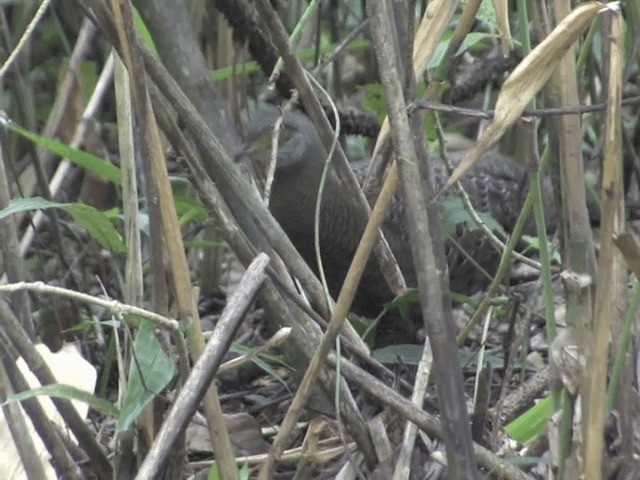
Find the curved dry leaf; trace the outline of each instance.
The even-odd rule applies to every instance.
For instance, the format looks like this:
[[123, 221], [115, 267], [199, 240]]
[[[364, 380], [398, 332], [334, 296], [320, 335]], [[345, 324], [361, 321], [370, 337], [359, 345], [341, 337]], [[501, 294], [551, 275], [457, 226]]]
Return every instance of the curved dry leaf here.
[[493, 148], [502, 136], [519, 118], [530, 101], [542, 88], [566, 52], [581, 35], [591, 23], [593, 19], [603, 8], [604, 4], [597, 2], [590, 2], [581, 5], [575, 9], [560, 22], [547, 38], [532, 50], [514, 70], [504, 83], [500, 91], [495, 108], [495, 115], [474, 148], [470, 150], [444, 186], [442, 191], [446, 190], [463, 176], [475, 163], [479, 158]]
[[449, 0], [436, 0], [428, 3], [428, 4], [417, 31], [414, 40], [413, 66], [415, 77], [421, 75], [431, 59], [440, 41], [442, 36], [450, 21], [455, 11], [457, 2], [453, 2]]
[[625, 232], [613, 237], [614, 241], [622, 254], [629, 268], [636, 278], [636, 280], [640, 281], [640, 238], [633, 232]]

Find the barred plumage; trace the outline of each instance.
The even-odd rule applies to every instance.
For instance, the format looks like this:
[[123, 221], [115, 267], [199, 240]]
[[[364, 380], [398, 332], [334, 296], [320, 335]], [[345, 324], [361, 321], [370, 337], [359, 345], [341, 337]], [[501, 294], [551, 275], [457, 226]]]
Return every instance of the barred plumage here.
[[[311, 121], [302, 113], [290, 113], [285, 116], [279, 145], [278, 160], [270, 203], [270, 209], [303, 257], [316, 272], [317, 263], [313, 245], [313, 217], [320, 178], [326, 156], [326, 151]], [[483, 157], [461, 182], [477, 211], [488, 213], [508, 232], [514, 225], [526, 193], [526, 172], [508, 157], [494, 152]], [[364, 228], [363, 224], [344, 201], [338, 180], [331, 171], [325, 186], [320, 217], [320, 240], [322, 261], [332, 296], [338, 293]], [[409, 286], [416, 285], [415, 275], [407, 231], [404, 221], [404, 205], [400, 192], [394, 200], [384, 224], [383, 230]], [[373, 318], [393, 296], [375, 262], [370, 260], [353, 303], [354, 312]], [[470, 294], [487, 285], [488, 280], [470, 261], [448, 242], [447, 247], [451, 289], [460, 293]], [[461, 224], [456, 227], [456, 239], [477, 263], [491, 274], [495, 273], [499, 257], [496, 251], [479, 231]], [[278, 114], [274, 108], [260, 113], [250, 125], [248, 137], [249, 142], [270, 131]], [[432, 157], [430, 161], [432, 182], [436, 190], [441, 189], [448, 177], [447, 169], [439, 158]], [[545, 182], [544, 187], [550, 226], [553, 222], [553, 207], [549, 182]], [[351, 164], [355, 173], [361, 183], [366, 172], [367, 162]], [[462, 160], [463, 152], [450, 154], [450, 159], [455, 164]], [[527, 227], [528, 233], [533, 233], [532, 218]], [[263, 160], [268, 148], [260, 150]], [[386, 320], [387, 326], [398, 320]], [[394, 324], [391, 329], [397, 331], [399, 326]], [[411, 340], [410, 332], [404, 340]]]

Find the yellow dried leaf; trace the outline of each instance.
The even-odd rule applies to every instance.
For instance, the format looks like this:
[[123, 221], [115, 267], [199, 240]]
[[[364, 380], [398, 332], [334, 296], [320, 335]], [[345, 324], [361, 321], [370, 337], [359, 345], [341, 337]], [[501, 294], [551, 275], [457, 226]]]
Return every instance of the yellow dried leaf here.
[[444, 186], [443, 191], [447, 189], [461, 178], [475, 163], [480, 157], [493, 148], [502, 136], [520, 117], [526, 106], [531, 100], [542, 88], [566, 52], [590, 24], [593, 19], [604, 6], [601, 2], [589, 2], [581, 5], [575, 9], [560, 22], [547, 38], [531, 51], [514, 70], [505, 82], [499, 94], [496, 104], [494, 117], [487, 127], [474, 148], [470, 150]]

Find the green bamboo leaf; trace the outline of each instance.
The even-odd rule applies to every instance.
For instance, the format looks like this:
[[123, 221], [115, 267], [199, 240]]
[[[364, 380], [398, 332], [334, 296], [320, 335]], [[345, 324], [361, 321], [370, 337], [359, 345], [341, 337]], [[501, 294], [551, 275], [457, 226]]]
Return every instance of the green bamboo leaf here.
[[137, 8], [134, 8], [133, 12], [134, 16], [134, 27], [142, 39], [150, 50], [158, 57], [158, 52], [153, 38], [140, 14]]
[[119, 432], [127, 430], [141, 413], [145, 406], [149, 404], [156, 395], [160, 394], [173, 378], [175, 371], [175, 366], [172, 360], [165, 353], [156, 336], [153, 323], [143, 320], [136, 336], [134, 347], [135, 358], [131, 363], [127, 391], [122, 406], [116, 429]]
[[75, 164], [81, 167], [91, 171], [118, 185], [121, 184], [122, 177], [120, 169], [111, 163], [101, 158], [86, 152], [71, 147], [59, 141], [43, 137], [32, 132], [22, 127], [9, 119], [4, 119], [3, 124], [7, 129], [25, 138], [57, 155], [68, 159]]
[[553, 406], [551, 397], [546, 397], [506, 426], [505, 430], [508, 435], [515, 440], [523, 444], [534, 439], [543, 432], [545, 424], [553, 412]]
[[71, 400], [76, 400], [87, 404], [92, 408], [97, 411], [104, 414], [118, 416], [119, 412], [118, 408], [112, 403], [86, 391], [67, 384], [52, 384], [17, 393], [10, 396], [3, 405], [15, 402], [20, 402], [38, 396], [46, 396], [56, 398], [61, 398]]
[[77, 203], [65, 203], [53, 202], [39, 197], [13, 199], [5, 209], [0, 211], [0, 220], [10, 215], [21, 212], [46, 209], [49, 208], [59, 208], [71, 215], [76, 223], [80, 225], [88, 231], [92, 238], [105, 248], [114, 253], [122, 253], [126, 252], [126, 247], [121, 236], [115, 228], [107, 215], [88, 205]]

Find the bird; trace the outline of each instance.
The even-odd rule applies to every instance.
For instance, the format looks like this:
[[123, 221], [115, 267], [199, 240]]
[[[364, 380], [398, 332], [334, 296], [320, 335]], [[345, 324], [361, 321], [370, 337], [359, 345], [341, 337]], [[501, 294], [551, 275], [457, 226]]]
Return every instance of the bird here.
[[[327, 155], [325, 148], [311, 120], [302, 112], [294, 111], [284, 114], [278, 146], [276, 167], [269, 202], [269, 209], [304, 259], [314, 271], [318, 272], [314, 241], [314, 216], [319, 186]], [[526, 171], [511, 158], [493, 150], [481, 158], [461, 181], [476, 211], [490, 216], [507, 233], [515, 224], [526, 193]], [[366, 224], [344, 198], [343, 188], [331, 168], [323, 190], [319, 221], [319, 239], [321, 259], [329, 290], [334, 299], [339, 292]], [[490, 278], [482, 270], [494, 275], [500, 255], [479, 229], [473, 229], [463, 220], [455, 225], [452, 237], [469, 254], [464, 256], [451, 239], [445, 242], [451, 290], [463, 294], [472, 294], [489, 284]], [[409, 287], [416, 287], [417, 283], [407, 228], [402, 193], [397, 191], [384, 221], [382, 229]], [[352, 304], [353, 313], [374, 319], [394, 297], [374, 258], [370, 258]], [[271, 106], [258, 109], [248, 124], [245, 144], [236, 158], [252, 159], [255, 164], [264, 167], [270, 156], [270, 138], [275, 122], [282, 114], [278, 108]], [[385, 315], [378, 328], [378, 338], [385, 338], [387, 343], [414, 343], [420, 326], [413, 314], [409, 320], [397, 313]], [[431, 155], [428, 161], [433, 191], [441, 190], [449, 177], [448, 170], [439, 155]], [[554, 216], [550, 182], [546, 179], [543, 185], [548, 226], [552, 226]], [[368, 170], [368, 160], [350, 163], [352, 169], [361, 186]], [[461, 161], [465, 151], [448, 154], [454, 166]], [[535, 233], [532, 217], [525, 227], [525, 233]], [[377, 195], [375, 191], [366, 196], [372, 205]]]

